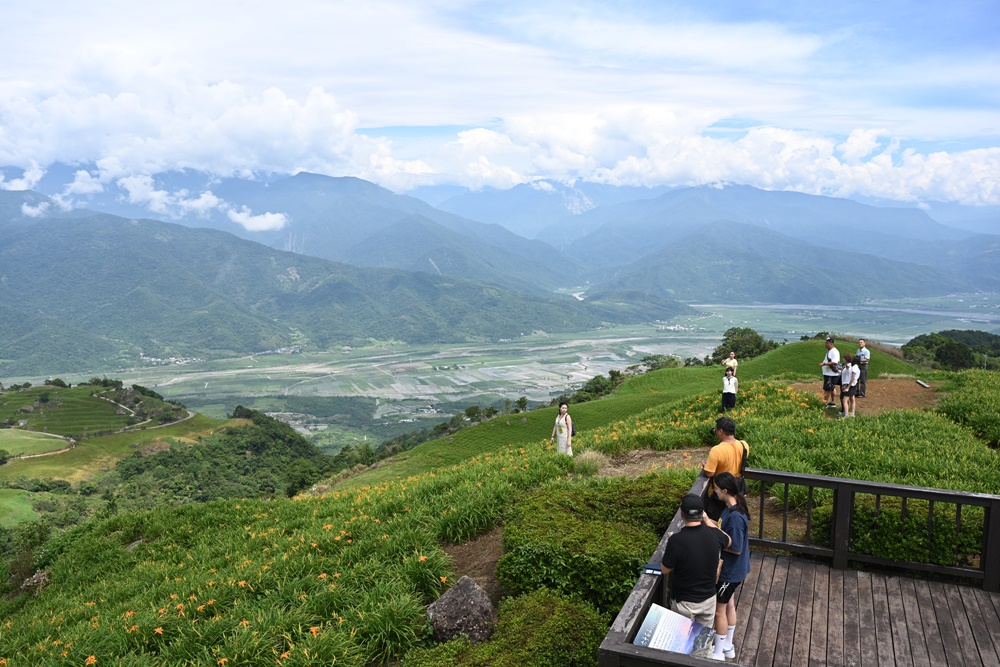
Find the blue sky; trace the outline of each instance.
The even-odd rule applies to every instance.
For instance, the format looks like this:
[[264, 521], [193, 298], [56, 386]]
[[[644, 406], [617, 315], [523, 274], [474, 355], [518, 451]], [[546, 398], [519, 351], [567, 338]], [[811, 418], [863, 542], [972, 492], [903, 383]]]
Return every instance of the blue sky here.
[[6, 167], [0, 188], [33, 187], [55, 163], [77, 166], [61, 198], [67, 203], [84, 203], [92, 193], [117, 188], [135, 202], [164, 202], [194, 211], [223, 205], [207, 193], [158, 191], [155, 175], [175, 169], [199, 169], [221, 177], [308, 171], [365, 178], [398, 191], [437, 184], [503, 188], [539, 179], [584, 180], [633, 185], [685, 185], [724, 181], [828, 195], [1000, 205], [1000, 2], [617, 2], [335, 1], [183, 0], [152, 6], [127, 0], [97, 0], [87, 3], [40, 0], [4, 6], [0, 30], [5, 56], [0, 68], [0, 166]]

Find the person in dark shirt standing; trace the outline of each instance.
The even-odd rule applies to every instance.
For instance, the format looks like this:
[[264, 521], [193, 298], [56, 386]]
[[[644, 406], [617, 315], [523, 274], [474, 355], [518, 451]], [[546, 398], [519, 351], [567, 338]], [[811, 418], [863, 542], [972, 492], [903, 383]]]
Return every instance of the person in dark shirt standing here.
[[730, 546], [730, 538], [704, 512], [704, 503], [701, 497], [694, 494], [688, 494], [681, 500], [681, 513], [684, 527], [669, 538], [661, 564], [663, 574], [670, 577], [670, 609], [710, 628], [714, 627], [716, 611], [716, 583], [719, 567], [721, 550]]
[[735, 657], [733, 638], [737, 620], [736, 607], [733, 595], [750, 572], [749, 523], [750, 515], [745, 496], [740, 491], [735, 477], [729, 473], [722, 473], [714, 478], [718, 495], [725, 502], [726, 507], [719, 520], [720, 528], [730, 537], [730, 544], [722, 551], [722, 565], [717, 586], [714, 650], [712, 656], [716, 661]]

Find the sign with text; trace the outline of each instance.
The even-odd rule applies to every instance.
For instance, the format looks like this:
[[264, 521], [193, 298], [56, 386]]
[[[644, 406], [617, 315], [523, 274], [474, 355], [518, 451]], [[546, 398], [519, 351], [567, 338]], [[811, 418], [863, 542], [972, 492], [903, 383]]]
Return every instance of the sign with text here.
[[705, 626], [677, 613], [653, 603], [634, 640], [633, 644], [685, 654], [689, 654], [707, 648], [712, 640], [713, 629]]

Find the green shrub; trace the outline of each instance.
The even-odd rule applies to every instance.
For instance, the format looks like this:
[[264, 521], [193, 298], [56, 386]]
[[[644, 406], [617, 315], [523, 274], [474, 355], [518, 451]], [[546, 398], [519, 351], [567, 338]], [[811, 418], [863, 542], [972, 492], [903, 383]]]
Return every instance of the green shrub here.
[[505, 600], [500, 607], [498, 628], [493, 637], [486, 642], [473, 646], [464, 638], [443, 644], [430, 649], [417, 649], [407, 654], [400, 667], [450, 667], [454, 665], [472, 667], [596, 667], [598, 649], [610, 625], [609, 621], [588, 604], [553, 591], [542, 589], [520, 597]]
[[941, 400], [938, 411], [949, 419], [972, 430], [978, 437], [987, 441], [993, 447], [1000, 445], [1000, 377], [997, 373], [975, 370], [956, 374], [954, 389]]
[[[980, 508], [965, 506], [962, 514], [961, 529], [957, 528], [954, 506], [935, 502], [933, 525], [928, 531], [928, 503], [911, 499], [907, 504], [907, 515], [903, 518], [899, 499], [883, 498], [880, 508], [876, 508], [873, 497], [858, 498], [854, 512], [850, 551], [886, 559], [950, 566], [970, 566], [981, 556], [982, 546], [983, 512]], [[813, 515], [812, 542], [822, 546], [831, 546], [832, 505], [825, 505], [816, 509]]]
[[505, 523], [503, 555], [497, 565], [497, 577], [503, 587], [516, 595], [544, 587], [580, 596], [602, 611], [617, 611], [632, 588], [641, 566], [645, 564], [672, 519], [681, 497], [690, 489], [694, 474], [678, 472], [661, 476], [651, 475], [636, 479], [615, 478], [573, 483], [558, 481], [531, 493], [512, 509]]

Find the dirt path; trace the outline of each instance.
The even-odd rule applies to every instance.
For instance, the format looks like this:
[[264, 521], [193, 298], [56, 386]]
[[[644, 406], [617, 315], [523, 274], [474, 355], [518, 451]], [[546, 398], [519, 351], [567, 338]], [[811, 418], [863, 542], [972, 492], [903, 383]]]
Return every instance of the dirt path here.
[[[468, 575], [487, 592], [495, 607], [501, 596], [501, 590], [495, 574], [496, 564], [503, 553], [502, 542], [502, 526], [497, 528], [471, 541], [444, 548], [453, 561], [456, 577]], [[858, 398], [857, 415], [873, 415], [889, 410], [912, 409], [933, 409], [940, 398], [936, 391], [940, 383], [932, 383], [932, 388], [924, 388], [913, 380], [901, 379], [869, 380], [865, 398]], [[666, 451], [634, 450], [613, 458], [609, 466], [601, 470], [600, 476], [624, 476], [635, 477], [667, 468], [700, 466], [706, 460], [709, 447], [700, 447], [691, 449]], [[796, 390], [813, 392], [822, 397], [822, 382], [792, 384]], [[765, 514], [773, 509], [767, 507]]]

